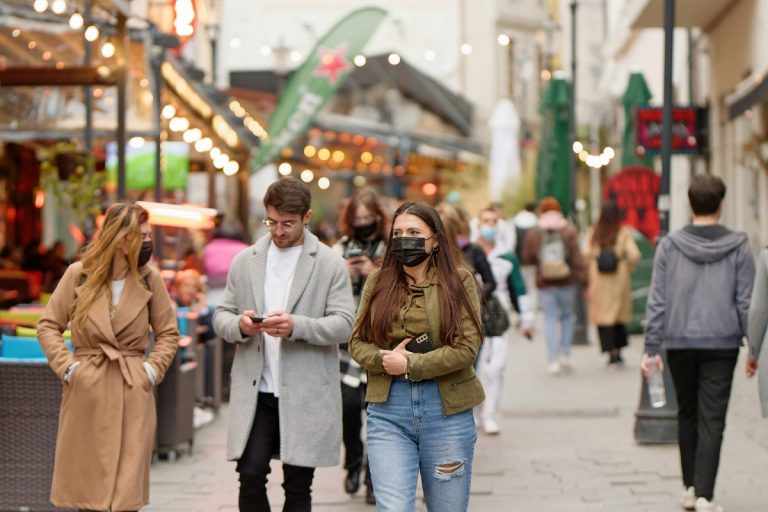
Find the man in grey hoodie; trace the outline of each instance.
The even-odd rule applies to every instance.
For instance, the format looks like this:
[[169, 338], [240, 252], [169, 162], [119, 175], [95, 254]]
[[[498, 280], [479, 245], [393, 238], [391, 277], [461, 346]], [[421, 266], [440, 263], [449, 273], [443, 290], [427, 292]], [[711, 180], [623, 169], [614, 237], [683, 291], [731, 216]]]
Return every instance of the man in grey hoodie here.
[[644, 354], [640, 365], [647, 376], [650, 363], [662, 361], [656, 357], [664, 344], [678, 401], [678, 433], [684, 488], [682, 501], [685, 509], [703, 512], [715, 510], [712, 500], [733, 376], [739, 349], [746, 331], [755, 268], [746, 233], [732, 231], [718, 223], [726, 188], [721, 179], [711, 175], [697, 175], [692, 179], [688, 194], [693, 214], [693, 223], [661, 240], [656, 253], [650, 293], [646, 311], [647, 323]]

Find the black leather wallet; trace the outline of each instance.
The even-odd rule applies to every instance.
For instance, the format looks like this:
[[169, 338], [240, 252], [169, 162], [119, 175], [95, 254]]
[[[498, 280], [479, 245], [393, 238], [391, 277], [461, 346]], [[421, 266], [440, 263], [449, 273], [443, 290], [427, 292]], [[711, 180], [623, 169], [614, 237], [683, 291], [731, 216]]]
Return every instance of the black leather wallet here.
[[420, 334], [413, 337], [405, 347], [409, 352], [416, 353], [426, 353], [431, 351], [437, 348], [430, 336], [428, 332], [425, 332]]

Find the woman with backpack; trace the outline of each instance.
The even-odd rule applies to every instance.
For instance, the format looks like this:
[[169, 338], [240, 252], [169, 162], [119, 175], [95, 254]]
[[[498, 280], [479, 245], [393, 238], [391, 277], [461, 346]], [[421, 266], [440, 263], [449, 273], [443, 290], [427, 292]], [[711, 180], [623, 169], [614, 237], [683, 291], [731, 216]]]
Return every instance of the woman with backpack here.
[[[525, 238], [523, 253], [523, 263], [536, 265], [536, 282], [539, 293], [539, 300], [545, 321], [544, 328], [548, 351], [548, 361], [547, 372], [553, 375], [559, 374], [562, 369], [571, 369], [570, 355], [576, 318], [574, 311], [574, 306], [577, 299], [577, 285], [585, 283], [586, 277], [585, 267], [579, 246], [578, 233], [563, 215], [559, 201], [548, 195], [539, 202], [539, 219], [537, 227], [529, 231]], [[558, 323], [560, 327], [560, 337], [557, 332]]]
[[588, 262], [589, 274], [589, 284], [587, 295], [590, 322], [597, 326], [602, 352], [609, 353], [608, 365], [623, 365], [620, 350], [628, 344], [626, 326], [631, 319], [632, 308], [631, 293], [631, 275], [640, 257], [640, 252], [629, 229], [621, 225], [620, 212], [614, 203], [608, 203], [603, 206], [597, 223], [587, 234], [584, 247], [584, 255]]

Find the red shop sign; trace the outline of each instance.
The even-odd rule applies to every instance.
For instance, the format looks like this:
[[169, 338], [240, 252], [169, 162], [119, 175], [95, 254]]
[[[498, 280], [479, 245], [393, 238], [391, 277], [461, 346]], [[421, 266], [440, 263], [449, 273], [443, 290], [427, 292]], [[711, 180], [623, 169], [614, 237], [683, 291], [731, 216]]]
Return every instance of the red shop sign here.
[[[672, 153], [701, 154], [706, 153], [707, 143], [707, 109], [699, 107], [674, 107], [672, 116], [673, 120], [672, 133]], [[662, 147], [663, 113], [662, 108], [654, 107], [637, 107], [637, 130], [638, 144], [650, 153], [659, 153]]]

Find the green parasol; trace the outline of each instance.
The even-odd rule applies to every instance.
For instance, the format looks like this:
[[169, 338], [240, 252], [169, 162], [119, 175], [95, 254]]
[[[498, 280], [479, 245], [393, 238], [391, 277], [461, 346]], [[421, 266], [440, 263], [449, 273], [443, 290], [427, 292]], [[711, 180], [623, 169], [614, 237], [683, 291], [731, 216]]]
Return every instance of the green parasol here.
[[632, 73], [629, 78], [627, 88], [622, 98], [622, 102], [625, 112], [625, 126], [622, 139], [622, 153], [621, 162], [622, 168], [635, 165], [640, 165], [653, 168], [653, 159], [646, 155], [641, 156], [637, 154], [636, 150], [638, 143], [637, 139], [636, 114], [636, 108], [640, 105], [646, 105], [652, 96], [645, 80], [641, 73]]
[[571, 90], [571, 84], [564, 79], [552, 79], [542, 96], [539, 109], [542, 116], [542, 133], [537, 161], [536, 178], [536, 191], [537, 199], [547, 196], [553, 196], [559, 201], [563, 211], [568, 211], [570, 207], [570, 156], [569, 125]]

